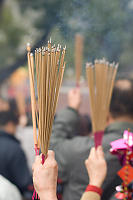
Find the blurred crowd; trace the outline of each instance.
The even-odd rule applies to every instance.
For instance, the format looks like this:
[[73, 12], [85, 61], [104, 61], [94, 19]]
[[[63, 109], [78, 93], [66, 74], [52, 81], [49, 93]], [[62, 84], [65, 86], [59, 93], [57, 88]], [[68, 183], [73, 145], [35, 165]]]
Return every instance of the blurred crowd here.
[[68, 200], [100, 200], [111, 200], [115, 199], [114, 195], [116, 186], [121, 184], [121, 179], [117, 176], [117, 172], [121, 167], [117, 157], [110, 154], [110, 142], [111, 142], [122, 137], [124, 130], [130, 128], [131, 132], [133, 132], [133, 80], [128, 77], [120, 77], [116, 80], [113, 92], [109, 112], [107, 116], [106, 125], [102, 145], [95, 149], [90, 115], [84, 115], [79, 112], [82, 101], [82, 87], [70, 89], [67, 96], [67, 106], [56, 113], [53, 125], [52, 133], [48, 155], [43, 166], [41, 163], [41, 155], [34, 157], [33, 132], [31, 118], [31, 113], [27, 115], [23, 108], [27, 106], [27, 103], [24, 103], [22, 93], [18, 91], [16, 98], [6, 98], [0, 97], [0, 200], [18, 200], [23, 199], [28, 200], [32, 199], [33, 189], [35, 188], [41, 200], [53, 200], [57, 199]]

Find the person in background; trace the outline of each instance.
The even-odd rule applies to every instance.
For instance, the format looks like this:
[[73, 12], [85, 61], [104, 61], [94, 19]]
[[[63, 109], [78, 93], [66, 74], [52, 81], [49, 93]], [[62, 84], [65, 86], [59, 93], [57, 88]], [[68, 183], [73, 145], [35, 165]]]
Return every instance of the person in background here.
[[[33, 178], [34, 186], [40, 198], [40, 200], [57, 200], [56, 193], [57, 180], [58, 172], [58, 167], [57, 163], [55, 159], [54, 152], [49, 150], [48, 152], [48, 156], [43, 165], [41, 163], [41, 155], [36, 157], [35, 161], [33, 165]], [[100, 200], [100, 196], [102, 192], [101, 187], [102, 184], [105, 178], [107, 170], [107, 167], [106, 162], [104, 158], [104, 154], [101, 146], [100, 145], [97, 149], [93, 148], [91, 150], [88, 159], [86, 159], [85, 163], [89, 178], [90, 182], [88, 186], [87, 187], [86, 192], [83, 193], [81, 200]], [[99, 169], [100, 167], [101, 171]], [[82, 175], [82, 170], [81, 173]]]
[[92, 128], [91, 119], [89, 115], [85, 114], [79, 114], [79, 130], [77, 130], [77, 135], [74, 136], [90, 136], [91, 138], [92, 134]]
[[26, 158], [19, 141], [15, 138], [16, 129], [19, 121], [19, 116], [18, 111], [15, 100], [9, 100], [7, 101], [1, 98], [0, 101], [0, 174], [7, 179], [12, 183], [17, 186], [17, 187], [23, 196], [27, 199], [31, 199], [32, 193], [32, 177], [29, 171]]
[[[58, 171], [59, 177], [62, 181], [64, 183], [63, 188], [63, 200], [76, 200], [80, 198], [88, 182], [86, 168], [85, 170], [84, 162], [90, 150], [94, 145], [94, 139], [87, 136], [82, 137], [80, 136], [75, 136], [75, 132], [79, 125], [79, 112], [78, 112], [81, 100], [80, 93], [80, 89], [75, 89], [70, 91], [69, 95], [69, 99], [68, 103], [69, 107], [64, 109], [57, 113], [53, 126], [53, 132], [51, 136], [51, 142], [50, 149], [54, 150], [56, 160], [58, 164]], [[117, 157], [110, 154], [110, 142], [118, 139], [122, 137], [124, 130], [128, 128], [133, 132], [133, 81], [127, 78], [119, 78], [116, 82], [114, 88], [109, 112], [107, 118], [107, 125], [104, 134], [103, 143], [102, 143], [106, 161], [107, 161], [108, 169], [107, 175], [105, 181], [103, 185], [103, 191], [102, 200], [109, 200], [115, 191], [115, 186], [121, 184], [121, 179], [117, 176], [117, 172], [121, 167]]]
[[[64, 114], [65, 116], [71, 125], [68, 124], [67, 129], [72, 134], [68, 134], [67, 136], [69, 140], [70, 139], [74, 137], [81, 136], [90, 136], [91, 138], [92, 132], [92, 126], [90, 117], [86, 113], [86, 115], [81, 114], [76, 108], [77, 104], [79, 104], [78, 106], [80, 107], [81, 102], [82, 98], [82, 95], [79, 93], [77, 93], [77, 89], [73, 89], [68, 92], [68, 104], [67, 109], [64, 109], [60, 112], [62, 112], [62, 118]], [[60, 177], [58, 177], [57, 184], [57, 196], [58, 200], [62, 200], [62, 196], [64, 187], [64, 183]], [[75, 113], [77, 113], [76, 125], [75, 123]], [[55, 120], [56, 122], [56, 118], [55, 116]], [[69, 114], [70, 112], [71, 114], [71, 115]], [[79, 101], [80, 98], [80, 103]], [[72, 113], [73, 111], [73, 115]], [[69, 129], [70, 127], [70, 131]]]
[[[79, 89], [75, 88], [76, 89], [71, 89], [68, 93], [68, 105], [67, 109], [71, 111], [71, 110], [73, 111], [77, 111], [78, 115], [78, 122], [75, 127], [73, 134], [76, 136], [90, 136], [92, 132], [92, 128], [91, 119], [89, 115], [85, 114], [84, 115], [79, 112], [78, 111], [79, 108], [81, 103], [82, 103], [82, 96]], [[62, 113], [66, 114], [66, 109], [65, 109], [61, 111]], [[72, 123], [74, 122], [71, 115], [70, 117], [69, 115], [71, 121], [72, 118]], [[78, 106], [78, 109], [75, 107]], [[78, 94], [77, 92], [78, 90]]]

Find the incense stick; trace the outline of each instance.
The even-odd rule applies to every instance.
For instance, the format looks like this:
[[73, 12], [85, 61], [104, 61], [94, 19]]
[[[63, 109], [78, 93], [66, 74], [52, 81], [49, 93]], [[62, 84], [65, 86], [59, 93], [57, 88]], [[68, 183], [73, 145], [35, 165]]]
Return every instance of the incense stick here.
[[92, 63], [87, 63], [86, 66], [86, 74], [88, 82], [89, 92], [90, 103], [92, 120], [93, 133], [96, 133], [100, 131], [104, 131], [106, 124], [107, 112], [108, 114], [110, 102], [111, 99], [114, 82], [115, 79], [118, 66], [118, 64], [110, 64], [104, 59], [100, 60], [96, 60], [94, 65], [90, 64]]
[[[48, 41], [48, 47], [43, 47], [35, 50], [35, 51], [36, 78], [37, 82], [35, 86], [34, 75], [34, 65], [33, 54], [30, 53], [30, 49], [29, 46], [27, 47], [28, 53], [27, 52], [29, 71], [30, 84], [31, 92], [32, 116], [33, 124], [33, 130], [34, 141], [35, 145], [39, 144], [40, 140], [41, 150], [45, 157], [46, 156], [48, 151], [50, 138], [52, 129], [52, 125], [55, 113], [59, 95], [59, 91], [61, 86], [62, 81], [65, 67], [64, 59], [65, 55], [65, 47], [62, 51], [60, 46], [59, 44], [57, 48], [55, 48], [55, 44], [52, 48], [51, 41], [52, 40]], [[38, 115], [39, 115], [37, 122], [38, 128], [38, 134], [37, 136], [36, 125], [36, 119]], [[35, 98], [35, 90], [37, 87], [37, 101]], [[38, 106], [38, 113], [36, 116], [35, 114], [37, 109], [36, 109]]]
[[76, 34], [75, 39], [75, 64], [76, 78], [76, 86], [79, 86], [80, 84], [80, 79], [82, 68], [82, 64], [83, 50], [83, 36], [79, 34]]
[[30, 84], [31, 100], [32, 113], [33, 127], [33, 135], [35, 147], [37, 144], [37, 135], [36, 124], [35, 109], [35, 101], [34, 86], [34, 81], [32, 67], [33, 67], [33, 63], [31, 57], [32, 55], [30, 53], [30, 47], [31, 46], [27, 45], [27, 52], [28, 50], [27, 56], [28, 60], [29, 74]]

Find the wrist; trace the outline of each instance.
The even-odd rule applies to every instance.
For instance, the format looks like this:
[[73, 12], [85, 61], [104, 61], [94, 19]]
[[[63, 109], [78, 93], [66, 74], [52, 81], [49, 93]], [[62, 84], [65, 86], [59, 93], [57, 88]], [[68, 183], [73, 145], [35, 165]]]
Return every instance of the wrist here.
[[39, 194], [40, 200], [48, 200], [46, 199], [53, 200], [57, 200], [56, 191], [55, 193], [53, 192], [49, 192], [45, 191], [47, 192], [42, 192]]
[[85, 192], [92, 191], [90, 192], [94, 192], [100, 195], [101, 197], [103, 190], [101, 188], [96, 186], [92, 185], [89, 184], [86, 188]]
[[90, 181], [89, 185], [91, 185], [101, 188], [102, 184], [102, 182], [94, 181]]

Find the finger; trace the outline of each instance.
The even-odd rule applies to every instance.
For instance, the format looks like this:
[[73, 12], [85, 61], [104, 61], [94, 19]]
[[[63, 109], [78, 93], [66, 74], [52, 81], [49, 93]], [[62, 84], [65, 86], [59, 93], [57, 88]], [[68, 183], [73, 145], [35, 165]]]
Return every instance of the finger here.
[[79, 94], [80, 94], [80, 88], [78, 87], [76, 88], [75, 89], [76, 93]]
[[86, 158], [85, 163], [86, 169], [88, 166], [88, 158], [87, 160]]
[[81, 91], [80, 90], [77, 86], [76, 88], [73, 88], [72, 91], [73, 94], [77, 94]]
[[72, 89], [71, 93], [72, 95], [76, 95], [77, 91], [75, 87], [74, 89]]
[[47, 159], [53, 159], [51, 160], [55, 159], [55, 155], [54, 151], [50, 150], [48, 150], [48, 154]]
[[102, 146], [98, 146], [97, 151], [96, 149], [98, 157], [100, 158], [104, 158], [104, 154]]
[[41, 155], [37, 155], [35, 158], [35, 163], [36, 163], [40, 164], [41, 162]]
[[95, 147], [92, 147], [90, 152], [89, 157], [93, 157], [91, 158], [96, 157], [96, 151]]
[[44, 167], [47, 168], [47, 167], [56, 168], [58, 171], [58, 166], [56, 160], [55, 159], [55, 155], [54, 151], [50, 150], [49, 149], [47, 159], [45, 160]]
[[40, 165], [41, 161], [41, 155], [40, 157], [39, 155], [35, 157], [35, 160], [32, 166], [32, 171], [34, 171], [35, 166]]
[[73, 95], [74, 89], [71, 89], [69, 92], [70, 96], [72, 93]]

